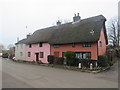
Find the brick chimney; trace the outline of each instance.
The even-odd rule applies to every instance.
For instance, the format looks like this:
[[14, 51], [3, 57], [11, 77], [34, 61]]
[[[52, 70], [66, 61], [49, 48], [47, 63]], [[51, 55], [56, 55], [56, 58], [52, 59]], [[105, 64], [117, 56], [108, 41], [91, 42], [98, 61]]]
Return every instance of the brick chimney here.
[[28, 38], [32, 35], [30, 34], [31, 33], [27, 34], [27, 38]]
[[61, 22], [59, 20], [56, 22], [57, 26], [61, 25]]
[[73, 18], [73, 22], [77, 22], [80, 21], [81, 17], [80, 18], [79, 14], [78, 12], [76, 17], [76, 13], [75, 16]]

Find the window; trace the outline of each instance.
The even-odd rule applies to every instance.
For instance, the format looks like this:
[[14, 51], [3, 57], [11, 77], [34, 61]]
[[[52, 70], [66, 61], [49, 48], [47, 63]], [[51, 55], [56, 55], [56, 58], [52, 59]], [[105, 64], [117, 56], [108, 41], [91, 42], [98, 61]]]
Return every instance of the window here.
[[89, 52], [76, 52], [76, 58], [83, 59], [90, 59], [91, 57], [91, 53]]
[[29, 44], [29, 48], [33, 47], [32, 46], [32, 44]]
[[84, 42], [83, 47], [91, 47], [91, 44], [89, 43], [85, 43]]
[[40, 52], [40, 58], [43, 58], [44, 54], [43, 52]]
[[72, 43], [72, 47], [75, 47], [75, 43]]
[[20, 56], [23, 56], [23, 54], [24, 53], [20, 52]]
[[57, 45], [53, 45], [54, 48], [59, 48], [61, 46]]
[[28, 52], [28, 57], [32, 56], [31, 55], [31, 52]]
[[41, 46], [43, 45], [40, 41], [39, 46], [39, 47], [43, 47]]
[[100, 41], [100, 47], [102, 47], [102, 41]]

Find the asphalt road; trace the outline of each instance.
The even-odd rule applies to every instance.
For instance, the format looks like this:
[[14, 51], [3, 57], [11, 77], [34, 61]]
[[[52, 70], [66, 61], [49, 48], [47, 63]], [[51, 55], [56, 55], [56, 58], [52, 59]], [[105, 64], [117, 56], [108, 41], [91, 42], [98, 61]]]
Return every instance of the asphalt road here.
[[73, 71], [61, 69], [48, 67], [43, 66], [35, 65], [28, 64], [15, 62], [11, 60], [7, 59], [2, 59], [2, 88], [118, 88], [118, 63], [117, 63], [108, 71], [95, 74], [82, 72], [77, 71]]

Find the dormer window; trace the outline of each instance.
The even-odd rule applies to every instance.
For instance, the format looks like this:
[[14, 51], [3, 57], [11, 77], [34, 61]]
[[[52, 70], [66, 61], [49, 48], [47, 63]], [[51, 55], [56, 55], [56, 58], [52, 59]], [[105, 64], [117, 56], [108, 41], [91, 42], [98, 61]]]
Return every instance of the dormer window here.
[[83, 47], [91, 47], [91, 43], [83, 43]]

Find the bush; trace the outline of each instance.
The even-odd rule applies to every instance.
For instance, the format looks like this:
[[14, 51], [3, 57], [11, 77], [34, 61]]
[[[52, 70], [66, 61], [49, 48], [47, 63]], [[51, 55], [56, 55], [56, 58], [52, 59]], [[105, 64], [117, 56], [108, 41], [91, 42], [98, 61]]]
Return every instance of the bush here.
[[98, 66], [103, 67], [107, 67], [108, 65], [108, 59], [106, 55], [100, 55], [102, 56], [98, 56]]
[[116, 51], [116, 55], [119, 59], [120, 57], [120, 48], [117, 48]]
[[86, 59], [82, 59], [80, 62], [82, 63], [82, 66], [87, 67], [89, 67], [90, 63], [90, 60]]
[[48, 60], [49, 64], [53, 64], [54, 62], [54, 56], [52, 55], [48, 55]]
[[80, 59], [76, 58], [74, 60], [73, 66], [78, 66], [80, 62]]
[[70, 51], [66, 51], [68, 52], [65, 52], [65, 54], [67, 65], [73, 66], [75, 62], [75, 52]]
[[108, 63], [111, 67], [114, 63], [114, 62], [110, 60], [108, 60]]
[[62, 57], [58, 57], [60, 58], [56, 58], [56, 64], [62, 65], [64, 61], [64, 58]]

